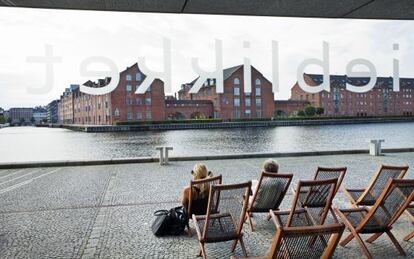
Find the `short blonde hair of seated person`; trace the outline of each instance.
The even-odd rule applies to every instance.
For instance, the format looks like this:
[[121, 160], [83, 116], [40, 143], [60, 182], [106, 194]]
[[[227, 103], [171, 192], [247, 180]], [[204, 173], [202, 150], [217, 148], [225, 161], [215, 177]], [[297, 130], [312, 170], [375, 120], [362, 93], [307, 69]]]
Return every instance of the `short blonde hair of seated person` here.
[[279, 168], [279, 164], [274, 160], [272, 159], [267, 159], [263, 164], [263, 171], [271, 173], [278, 173]]

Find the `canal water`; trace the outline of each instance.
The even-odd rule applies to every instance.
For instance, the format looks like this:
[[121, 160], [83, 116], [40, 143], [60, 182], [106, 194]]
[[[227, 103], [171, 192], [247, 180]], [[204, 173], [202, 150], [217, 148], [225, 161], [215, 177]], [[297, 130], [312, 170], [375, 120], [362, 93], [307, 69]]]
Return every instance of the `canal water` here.
[[261, 152], [289, 152], [335, 150], [339, 150], [368, 148], [368, 140], [378, 138], [385, 139], [384, 148], [414, 147], [414, 123], [409, 123], [386, 123], [342, 125], [282, 127], [230, 129], [182, 130], [147, 132], [97, 133], [88, 133], [76, 132], [64, 129], [25, 127], [14, 127], [0, 129], [0, 163], [8, 162], [93, 159], [126, 158], [156, 155], [155, 146], [166, 145], [174, 147], [172, 156], [233, 154]]

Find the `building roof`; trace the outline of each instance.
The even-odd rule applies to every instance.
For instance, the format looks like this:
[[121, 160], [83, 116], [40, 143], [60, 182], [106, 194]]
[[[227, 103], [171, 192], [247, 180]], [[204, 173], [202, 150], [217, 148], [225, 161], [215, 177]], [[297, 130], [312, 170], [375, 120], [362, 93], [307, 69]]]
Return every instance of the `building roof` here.
[[300, 1], [284, 0], [263, 0], [259, 1], [245, 0], [223, 0], [219, 1], [215, 0], [145, 0], [126, 1], [112, 0], [99, 1], [91, 0], [78, 1], [62, 0], [58, 1], [42, 0], [4, 0], [0, 2], [0, 6], [19, 7], [50, 8], [92, 10], [113, 11], [179, 13], [212, 14], [249, 15], [290, 17], [306, 17], [339, 18], [374, 19], [414, 19], [413, 4], [411, 0], [388, 1], [380, 0], [343, 0], [339, 1], [325, 0]]
[[[370, 79], [367, 77], [349, 77], [345, 75], [331, 75], [330, 78], [331, 86], [336, 86], [342, 88], [346, 87], [345, 83], [349, 83], [356, 86], [362, 86], [368, 83]], [[377, 87], [384, 88], [393, 88], [393, 77], [377, 77], [377, 84], [373, 87], [379, 88]], [[400, 87], [414, 87], [414, 78], [400, 78]], [[319, 74], [306, 74], [314, 83], [318, 85], [323, 82], [323, 75]]]
[[[245, 65], [241, 64], [243, 65], [239, 65], [224, 69], [223, 70], [223, 79], [224, 81], [231, 77], [235, 72], [241, 68]], [[181, 89], [177, 92], [182, 92], [191, 89], [191, 88], [198, 79], [200, 77], [197, 77], [197, 78], [190, 82], [191, 83], [182, 84]], [[267, 80], [254, 66], [251, 66], [251, 69], [256, 71], [263, 76], [264, 79]], [[215, 79], [206, 79], [209, 80], [213, 80], [214, 83], [215, 81]], [[204, 84], [201, 88], [205, 88]], [[188, 89], [184, 89], [187, 85]]]

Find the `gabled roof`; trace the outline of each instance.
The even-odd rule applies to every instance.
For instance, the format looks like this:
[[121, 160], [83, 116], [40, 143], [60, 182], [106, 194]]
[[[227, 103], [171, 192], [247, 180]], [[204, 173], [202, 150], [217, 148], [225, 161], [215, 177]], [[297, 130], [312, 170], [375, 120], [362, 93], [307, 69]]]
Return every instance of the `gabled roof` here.
[[[370, 78], [366, 77], [349, 77], [345, 75], [330, 75], [330, 80], [331, 86], [335, 86], [343, 88], [347, 87], [345, 83], [349, 83], [356, 86], [361, 86], [365, 85], [369, 82]], [[377, 81], [375, 87], [388, 88], [393, 88], [393, 77], [377, 77]], [[318, 85], [323, 82], [323, 75], [319, 74], [306, 74], [314, 83]], [[400, 86], [409, 87], [414, 87], [414, 78], [400, 78]]]

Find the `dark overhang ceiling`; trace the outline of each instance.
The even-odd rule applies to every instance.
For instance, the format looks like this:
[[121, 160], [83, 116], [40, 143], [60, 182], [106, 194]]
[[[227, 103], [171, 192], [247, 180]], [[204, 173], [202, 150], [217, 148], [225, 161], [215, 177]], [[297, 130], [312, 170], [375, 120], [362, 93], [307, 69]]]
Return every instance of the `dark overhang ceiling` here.
[[144, 12], [179, 13], [216, 14], [239, 15], [306, 17], [341, 18], [380, 19], [414, 19], [414, 0], [99, 0], [0, 0], [0, 6], [71, 9], [117, 11]]

